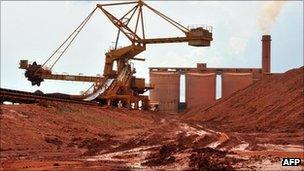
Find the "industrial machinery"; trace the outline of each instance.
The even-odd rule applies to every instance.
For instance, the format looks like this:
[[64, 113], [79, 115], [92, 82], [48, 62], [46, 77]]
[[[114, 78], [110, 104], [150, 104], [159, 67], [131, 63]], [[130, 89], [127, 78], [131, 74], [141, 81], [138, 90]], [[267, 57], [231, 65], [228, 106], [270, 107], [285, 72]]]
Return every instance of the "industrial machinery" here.
[[[133, 75], [135, 71], [131, 64], [130, 60], [140, 60], [144, 61], [144, 59], [134, 57], [138, 54], [146, 50], [146, 45], [151, 44], [169, 43], [188, 42], [188, 45], [192, 46], [201, 47], [210, 46], [210, 42], [212, 41], [212, 27], [204, 27], [188, 28], [180, 24], [147, 4], [141, 0], [133, 2], [126, 2], [103, 4], [97, 4], [96, 7], [74, 31], [42, 65], [38, 65], [35, 61], [30, 65], [27, 60], [20, 60], [20, 68], [26, 70], [25, 77], [34, 85], [39, 85], [44, 79], [91, 82], [94, 84], [90, 88], [81, 95], [76, 95], [72, 98], [80, 99], [87, 101], [95, 100], [101, 103], [116, 106], [123, 105], [121, 106], [127, 107], [138, 108], [139, 106], [143, 109], [147, 107], [149, 102], [148, 97], [142, 94], [153, 87], [153, 86], [145, 84], [145, 80], [141, 78], [137, 78]], [[102, 77], [75, 75], [61, 75], [52, 73], [52, 68], [65, 52], [82, 29], [97, 9], [100, 9], [105, 16], [112, 22], [114, 26], [118, 28], [118, 31], [114, 48], [110, 49], [105, 55], [105, 65], [103, 75]], [[144, 9], [150, 10], [167, 22], [185, 34], [182, 37], [147, 38], [145, 35], [144, 18]], [[123, 5], [132, 5], [133, 7], [121, 17], [114, 16], [106, 9], [110, 6], [121, 6]], [[121, 47], [117, 47], [121, 32], [125, 35], [131, 43], [129, 46]], [[55, 62], [47, 69], [46, 65], [49, 61], [55, 58]], [[134, 28], [129, 25], [131, 21], [135, 22]], [[112, 69], [115, 62], [117, 66], [117, 69]]]

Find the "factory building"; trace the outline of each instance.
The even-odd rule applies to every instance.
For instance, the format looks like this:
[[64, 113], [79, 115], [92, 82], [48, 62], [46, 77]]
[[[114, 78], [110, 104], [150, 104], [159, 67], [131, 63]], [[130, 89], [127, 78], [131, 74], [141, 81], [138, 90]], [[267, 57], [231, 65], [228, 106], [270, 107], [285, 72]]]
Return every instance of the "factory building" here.
[[222, 73], [221, 78], [222, 76], [222, 97], [226, 97], [231, 95], [231, 94], [248, 86], [253, 83], [253, 78], [252, 73]]
[[[221, 83], [222, 98], [228, 97], [234, 93], [249, 86], [254, 82], [261, 79], [265, 76], [271, 73], [271, 35], [262, 35], [262, 68], [208, 68], [206, 63], [198, 63], [196, 68], [178, 68], [156, 67], [150, 68], [150, 82], [154, 89], [150, 91], [150, 101], [157, 102], [159, 111], [173, 113], [177, 113], [181, 111], [180, 94], [180, 76], [185, 74], [186, 81], [185, 79], [186, 104], [184, 108], [193, 108], [197, 106], [202, 107], [208, 107], [216, 102], [216, 85]], [[221, 76], [222, 83], [216, 82], [216, 77], [217, 75]]]
[[185, 85], [186, 91], [186, 105], [189, 109], [190, 108], [198, 106], [208, 106], [216, 102], [216, 74], [214, 73], [187, 73], [186, 76], [186, 87]]
[[180, 95], [180, 74], [177, 72], [150, 72], [150, 82], [153, 86], [155, 84], [154, 89], [150, 90], [150, 101], [157, 101], [159, 105], [159, 110], [164, 112], [171, 113], [176, 113], [178, 112], [178, 108]]

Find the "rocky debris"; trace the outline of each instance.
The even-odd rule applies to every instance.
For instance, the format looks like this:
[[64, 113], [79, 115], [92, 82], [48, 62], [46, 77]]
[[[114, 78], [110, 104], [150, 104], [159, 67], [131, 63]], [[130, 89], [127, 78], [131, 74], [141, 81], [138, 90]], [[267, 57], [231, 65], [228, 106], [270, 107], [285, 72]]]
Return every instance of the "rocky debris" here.
[[171, 144], [167, 144], [167, 145], [160, 146], [162, 147], [155, 153], [150, 154], [150, 155], [145, 159], [148, 160], [141, 165], [148, 166], [157, 166], [170, 164], [176, 161], [176, 158], [172, 155], [174, 154], [183, 149], [184, 149], [184, 147], [180, 145]]
[[227, 160], [226, 156], [227, 152], [226, 151], [222, 151], [216, 150], [208, 147], [206, 148], [193, 149], [191, 152], [191, 156], [189, 157], [190, 159], [189, 166], [195, 170], [209, 170], [213, 171], [218, 170], [228, 171], [233, 170], [231, 161]]
[[141, 164], [144, 166], [162, 166], [169, 165], [173, 163], [178, 163], [180, 159], [175, 157], [179, 154], [187, 154], [189, 161], [188, 165], [191, 170], [225, 170], [223, 171], [233, 170], [232, 165], [242, 161], [237, 159], [225, 156], [229, 153], [226, 151], [222, 151], [214, 149], [208, 147], [204, 148], [194, 148], [196, 147], [187, 148], [180, 144], [172, 143], [174, 144], [168, 144], [164, 145], [156, 152], [149, 155], [144, 163]]

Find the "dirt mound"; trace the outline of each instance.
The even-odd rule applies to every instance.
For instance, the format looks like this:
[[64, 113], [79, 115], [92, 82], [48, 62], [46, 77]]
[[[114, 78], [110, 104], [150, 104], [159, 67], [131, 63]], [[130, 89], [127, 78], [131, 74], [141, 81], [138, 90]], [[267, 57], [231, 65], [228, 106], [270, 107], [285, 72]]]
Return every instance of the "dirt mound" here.
[[[234, 170], [232, 164], [238, 163], [241, 160], [234, 159], [227, 156], [228, 152], [226, 151], [222, 151], [214, 149], [208, 147], [204, 148], [200, 148], [192, 147], [188, 148], [184, 146], [179, 143], [171, 143], [173, 144], [168, 144], [161, 146], [159, 150], [154, 153], [152, 153], [146, 158], [146, 162], [141, 165], [148, 166], [156, 166], [169, 165], [172, 163], [182, 163], [182, 160], [188, 160], [189, 162], [187, 170], [224, 170], [222, 171]], [[187, 159], [180, 158], [185, 155]]]
[[147, 112], [122, 109], [110, 109], [98, 107], [90, 107], [81, 105], [61, 103], [49, 103], [45, 105], [22, 104], [18, 105], [1, 105], [2, 114], [0, 115], [1, 123], [1, 151], [9, 151], [13, 150], [20, 151], [27, 151], [27, 155], [32, 155], [31, 151], [40, 150], [50, 151], [54, 150], [55, 151], [59, 148], [73, 150], [74, 147], [87, 149], [88, 153], [93, 154], [107, 145], [115, 145], [116, 141], [112, 140], [110, 136], [124, 137], [134, 136], [144, 131], [156, 121], [152, 118], [156, 117]]
[[163, 145], [159, 150], [157, 153], [152, 153], [149, 157], [145, 158], [148, 160], [142, 165], [152, 166], [156, 166], [165, 165], [172, 163], [176, 161], [176, 158], [172, 155], [178, 151], [180, 151], [180, 147], [176, 145], [172, 145], [172, 144], [170, 145]]
[[206, 147], [208, 148], [194, 149], [190, 152], [192, 153], [190, 157], [190, 159], [189, 166], [198, 170], [207, 170], [216, 171], [220, 170], [223, 171], [227, 171], [234, 170], [231, 165], [231, 160], [229, 160], [224, 156], [228, 155], [226, 151], [221, 151], [210, 148]]
[[193, 109], [181, 117], [183, 119], [189, 121], [197, 121], [202, 124], [206, 124], [210, 127], [226, 131], [249, 133], [252, 132], [284, 132], [288, 133], [303, 132], [304, 122], [304, 115], [303, 111], [304, 101], [303, 86], [304, 88], [303, 75], [304, 66], [300, 68], [291, 70], [283, 74], [272, 74], [254, 83], [245, 89], [236, 92], [229, 97], [220, 100], [214, 105], [208, 108]]

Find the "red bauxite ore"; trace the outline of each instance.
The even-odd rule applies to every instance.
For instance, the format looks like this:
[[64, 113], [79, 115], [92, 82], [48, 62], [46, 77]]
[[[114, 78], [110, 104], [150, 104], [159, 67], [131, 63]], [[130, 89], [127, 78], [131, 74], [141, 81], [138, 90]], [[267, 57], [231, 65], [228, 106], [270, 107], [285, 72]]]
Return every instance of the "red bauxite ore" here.
[[[103, 170], [130, 170], [134, 169], [151, 170], [161, 169], [168, 170], [224, 170], [243, 169], [277, 170], [284, 169], [281, 165], [281, 159], [285, 157], [295, 157], [304, 159], [303, 142], [303, 68], [291, 70], [283, 74], [274, 74], [266, 76], [261, 80], [218, 101], [212, 106], [208, 108], [195, 107], [183, 114], [171, 114], [167, 112], [153, 112], [120, 108], [100, 107], [80, 105], [76, 104], [47, 102], [38, 104], [1, 105], [1, 134], [0, 165], [2, 169], [14, 170], [18, 169], [39, 170], [77, 169], [82, 170], [94, 169]], [[294, 168], [298, 170], [304, 169], [302, 165]]]
[[[303, 89], [304, 85], [303, 80], [303, 67], [300, 68], [291, 70], [281, 74], [273, 74], [266, 76], [261, 80], [254, 83], [245, 89], [234, 93], [231, 96], [225, 97], [220, 100], [213, 106], [206, 108], [198, 108], [191, 110], [186, 114], [182, 116], [183, 120], [200, 123], [226, 132], [234, 132], [251, 133], [255, 132], [264, 133], [282, 133], [281, 141], [300, 144], [303, 144], [304, 113], [303, 110], [304, 103], [303, 98], [304, 98]], [[297, 139], [291, 139], [283, 136], [283, 134], [287, 136], [293, 136]], [[267, 140], [271, 141], [270, 137], [262, 140]]]

